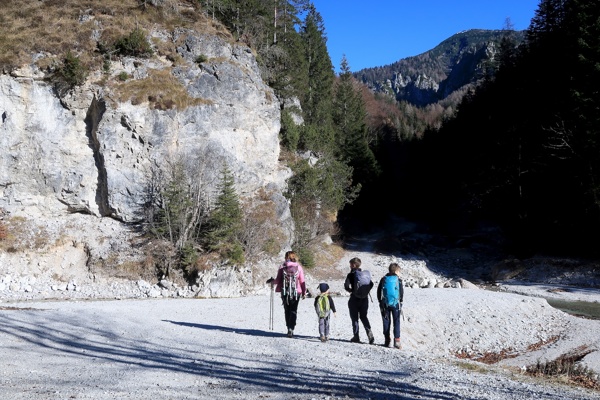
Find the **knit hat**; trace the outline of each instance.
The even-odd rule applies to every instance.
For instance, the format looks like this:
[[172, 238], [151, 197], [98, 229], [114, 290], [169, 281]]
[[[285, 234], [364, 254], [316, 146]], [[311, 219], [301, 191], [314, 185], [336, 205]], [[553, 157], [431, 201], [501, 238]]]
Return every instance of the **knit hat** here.
[[323, 293], [327, 292], [329, 289], [329, 285], [326, 283], [320, 283], [319, 288], [320, 292]]

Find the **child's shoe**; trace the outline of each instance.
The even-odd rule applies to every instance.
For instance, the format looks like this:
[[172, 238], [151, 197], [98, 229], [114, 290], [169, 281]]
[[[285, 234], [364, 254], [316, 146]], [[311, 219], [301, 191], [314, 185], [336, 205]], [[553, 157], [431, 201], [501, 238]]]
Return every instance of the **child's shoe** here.
[[394, 348], [399, 349], [403, 348], [401, 346], [400, 338], [395, 338], [394, 341]]

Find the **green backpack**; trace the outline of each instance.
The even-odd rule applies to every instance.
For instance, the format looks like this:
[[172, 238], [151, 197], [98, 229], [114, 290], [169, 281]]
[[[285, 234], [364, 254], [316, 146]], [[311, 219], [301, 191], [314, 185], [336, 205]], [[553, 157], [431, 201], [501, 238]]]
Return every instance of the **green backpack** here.
[[330, 311], [330, 307], [329, 296], [326, 294], [321, 294], [317, 302], [317, 313], [320, 319], [321, 318], [325, 318], [329, 315]]

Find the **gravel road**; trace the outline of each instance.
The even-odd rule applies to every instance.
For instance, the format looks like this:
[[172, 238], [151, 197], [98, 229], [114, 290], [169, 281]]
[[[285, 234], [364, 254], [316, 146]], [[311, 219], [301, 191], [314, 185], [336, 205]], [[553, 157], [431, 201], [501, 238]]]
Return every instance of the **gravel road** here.
[[407, 289], [402, 333], [404, 348], [400, 350], [382, 347], [381, 319], [373, 306], [369, 311], [378, 345], [348, 343], [351, 331], [345, 297], [335, 297], [338, 313], [332, 320], [332, 338], [325, 344], [318, 340], [316, 316], [310, 299], [301, 302], [295, 339], [286, 338], [282, 306], [276, 297], [274, 311], [274, 330], [269, 330], [270, 294], [235, 299], [170, 299], [148, 300], [31, 302], [0, 303], [0, 399], [341, 399], [599, 399], [599, 393], [530, 379], [514, 368], [507, 369], [458, 359], [452, 354], [457, 348], [475, 352], [510, 346], [518, 350], [549, 336], [575, 328], [598, 348], [599, 321], [586, 320], [587, 333], [570, 317], [544, 304], [543, 300], [513, 294], [461, 289]]

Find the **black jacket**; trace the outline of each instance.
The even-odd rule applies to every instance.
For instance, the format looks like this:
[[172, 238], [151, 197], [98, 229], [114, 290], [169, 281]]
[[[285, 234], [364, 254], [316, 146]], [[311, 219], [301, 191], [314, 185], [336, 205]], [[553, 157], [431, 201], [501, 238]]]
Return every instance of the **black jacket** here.
[[[359, 268], [356, 270], [352, 270], [347, 276], [344, 285], [344, 287], [347, 292], [354, 293], [354, 289], [355, 273], [358, 270], [362, 270]], [[374, 284], [371, 279], [370, 285], [370, 289], [372, 289], [374, 285]]]

